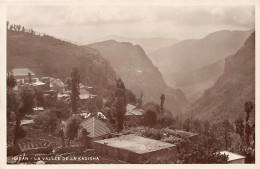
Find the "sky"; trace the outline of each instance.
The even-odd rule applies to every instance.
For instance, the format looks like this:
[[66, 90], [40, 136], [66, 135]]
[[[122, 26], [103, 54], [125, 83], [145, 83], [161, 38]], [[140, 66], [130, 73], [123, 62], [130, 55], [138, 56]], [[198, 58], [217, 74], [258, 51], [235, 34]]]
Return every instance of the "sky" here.
[[115, 35], [134, 38], [167, 37], [173, 37], [180, 40], [189, 39], [195, 39], [202, 38], [208, 34], [220, 30], [245, 30], [254, 29], [255, 25], [254, 6], [239, 5], [227, 6], [157, 6], [143, 5], [135, 6], [115, 5], [103, 6], [99, 5], [79, 6], [26, 6], [9, 6], [7, 10], [7, 20], [12, 24], [20, 24], [25, 27], [34, 29], [37, 32], [46, 33], [53, 36], [67, 40], [78, 42], [82, 44], [86, 44], [106, 36]]

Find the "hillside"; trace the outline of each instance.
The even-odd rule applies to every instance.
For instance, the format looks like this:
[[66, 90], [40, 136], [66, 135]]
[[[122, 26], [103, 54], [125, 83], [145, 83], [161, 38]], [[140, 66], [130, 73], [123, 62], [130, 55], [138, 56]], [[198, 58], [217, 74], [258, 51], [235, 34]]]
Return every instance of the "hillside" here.
[[131, 42], [132, 44], [136, 44], [141, 46], [145, 51], [148, 55], [157, 50], [161, 48], [163, 48], [174, 44], [178, 42], [179, 40], [175, 38], [162, 38], [158, 37], [152, 38], [132, 38], [115, 35], [110, 35], [112, 36], [107, 36], [96, 40], [92, 43], [97, 42], [99, 42], [109, 40], [114, 40], [120, 42]]
[[224, 59], [222, 59], [212, 64], [207, 65], [195, 70], [184, 74], [176, 83], [176, 87], [181, 89], [184, 93], [187, 98], [190, 102], [194, 102], [197, 99], [203, 94], [205, 89], [212, 87], [224, 70], [224, 66], [225, 62]]
[[113, 40], [108, 41], [100, 42], [88, 45], [87, 47], [90, 47], [98, 50], [111, 64], [115, 70], [118, 75], [122, 78], [126, 86], [138, 96], [141, 91], [144, 93], [143, 99], [145, 102], [150, 101], [160, 102], [160, 96], [163, 92], [166, 95], [165, 106], [169, 109], [176, 113], [179, 113], [183, 111], [187, 105], [187, 102], [185, 97], [181, 91], [173, 89], [167, 86], [161, 74], [158, 70], [152, 63], [145, 53], [143, 49], [138, 45], [134, 45], [128, 42], [117, 42]]
[[110, 65], [96, 50], [85, 47], [85, 48], [47, 36], [40, 36], [32, 35], [28, 33], [19, 32], [15, 31], [8, 31], [7, 36], [7, 66], [8, 72], [14, 68], [20, 68], [25, 67], [29, 68], [35, 72], [39, 76], [51, 76], [57, 78], [59, 78], [64, 81], [68, 77], [70, 77], [70, 72], [73, 66], [77, 66], [79, 68], [81, 80], [82, 83], [88, 85], [103, 88], [110, 84], [114, 81], [116, 75], [113, 69]]
[[167, 84], [171, 86], [175, 86], [177, 80], [181, 77], [186, 73], [202, 67], [206, 65], [211, 64], [225, 57], [235, 53], [243, 44], [252, 32], [254, 30], [244, 31], [232, 31], [224, 30], [222, 31], [214, 32], [205, 37], [201, 39], [184, 40], [177, 43], [168, 47], [160, 49], [151, 54], [150, 57], [155, 65], [157, 66], [162, 73]]
[[239, 116], [244, 117], [244, 102], [249, 101], [255, 102], [255, 33], [252, 33], [243, 46], [233, 55], [226, 58], [225, 61], [224, 71], [223, 73], [214, 85], [214, 86], [205, 91], [202, 97], [199, 98], [191, 107], [189, 113], [192, 113], [195, 118], [214, 120], [226, 119], [235, 120]]

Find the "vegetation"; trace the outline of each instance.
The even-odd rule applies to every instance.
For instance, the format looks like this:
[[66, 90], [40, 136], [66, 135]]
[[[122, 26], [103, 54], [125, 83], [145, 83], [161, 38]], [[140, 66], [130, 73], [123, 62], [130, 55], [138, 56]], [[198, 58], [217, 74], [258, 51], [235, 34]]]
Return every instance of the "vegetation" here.
[[74, 67], [73, 69], [72, 67], [71, 76], [71, 90], [72, 88], [71, 95], [71, 100], [72, 112], [76, 114], [77, 113], [78, 105], [79, 96], [80, 92], [79, 94], [79, 89], [80, 77], [78, 68]]
[[123, 128], [125, 117], [127, 101], [126, 98], [126, 90], [123, 82], [120, 77], [117, 77], [116, 81], [116, 85], [114, 89], [112, 89], [111, 94], [107, 103], [106, 104], [105, 112], [107, 115], [110, 123], [117, 132], [119, 132], [124, 129]]
[[18, 146], [17, 144], [17, 140], [25, 136], [25, 134], [20, 134], [23, 133], [24, 133], [20, 126], [22, 118], [28, 113], [31, 112], [35, 102], [34, 101], [35, 93], [33, 89], [31, 87], [27, 86], [23, 86], [23, 87], [19, 93], [19, 105], [17, 111], [15, 112], [16, 114], [16, 124], [14, 130], [14, 139], [13, 144], [14, 146]]
[[70, 144], [71, 140], [72, 140], [76, 138], [77, 135], [78, 137], [78, 132], [80, 125], [79, 126], [80, 122], [80, 119], [74, 116], [75, 117], [72, 117], [68, 120], [66, 128], [66, 136], [68, 139], [68, 147]]

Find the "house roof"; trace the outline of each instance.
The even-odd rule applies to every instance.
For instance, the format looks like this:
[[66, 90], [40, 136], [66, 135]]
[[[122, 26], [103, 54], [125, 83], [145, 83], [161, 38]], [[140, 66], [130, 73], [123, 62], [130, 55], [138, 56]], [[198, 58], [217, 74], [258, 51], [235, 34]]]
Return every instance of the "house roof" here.
[[63, 82], [59, 79], [54, 79], [56, 80], [51, 81], [51, 85], [54, 85], [62, 87], [64, 86]]
[[247, 157], [237, 154], [227, 151], [221, 151], [220, 154], [224, 155], [224, 154], [228, 156], [228, 160], [226, 161], [232, 161], [240, 159], [243, 159]]
[[31, 75], [36, 75], [34, 72], [27, 68], [16, 68], [12, 70], [14, 76], [21, 76], [28, 75], [28, 73], [31, 73]]
[[90, 133], [88, 136], [94, 138], [105, 135], [109, 133], [110, 133], [110, 131], [106, 124], [100, 120], [95, 117], [90, 117], [92, 118], [89, 118], [85, 120], [81, 123], [81, 126], [87, 130], [87, 132], [91, 132]]
[[82, 87], [79, 91], [81, 96], [82, 95], [86, 94], [90, 95], [91, 93], [83, 88]]
[[123, 136], [113, 138], [100, 140], [94, 142], [101, 144], [104, 144], [108, 146], [118, 148], [123, 149], [140, 154], [142, 154], [150, 152], [164, 149], [169, 148], [175, 147], [177, 145], [164, 142], [157, 140], [152, 139], [139, 136], [132, 134], [128, 134], [130, 135], [121, 135]]
[[136, 106], [129, 104], [127, 104], [126, 109], [128, 111], [132, 110], [136, 108]]
[[142, 116], [143, 114], [143, 110], [141, 109], [132, 109], [134, 110], [127, 111], [125, 115], [128, 116], [134, 115], [137, 116]]

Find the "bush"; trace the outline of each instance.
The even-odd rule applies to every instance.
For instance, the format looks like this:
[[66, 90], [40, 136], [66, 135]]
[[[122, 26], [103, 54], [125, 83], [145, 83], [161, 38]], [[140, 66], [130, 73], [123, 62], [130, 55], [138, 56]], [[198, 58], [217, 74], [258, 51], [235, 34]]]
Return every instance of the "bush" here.
[[68, 121], [68, 123], [66, 127], [66, 136], [69, 140], [69, 141], [74, 139], [78, 135], [78, 131], [80, 127], [80, 119], [77, 117], [71, 117]]
[[17, 146], [11, 146], [7, 147], [7, 156], [15, 156], [21, 154], [21, 151], [19, 147]]
[[35, 127], [39, 127], [39, 128], [43, 129], [44, 132], [49, 132], [54, 133], [57, 126], [57, 122], [58, 118], [49, 110], [42, 112], [34, 119], [34, 121]]
[[150, 128], [146, 128], [143, 132], [142, 130], [142, 135], [146, 137], [158, 140], [161, 140], [163, 136], [163, 132], [161, 132], [161, 130], [152, 129]]

